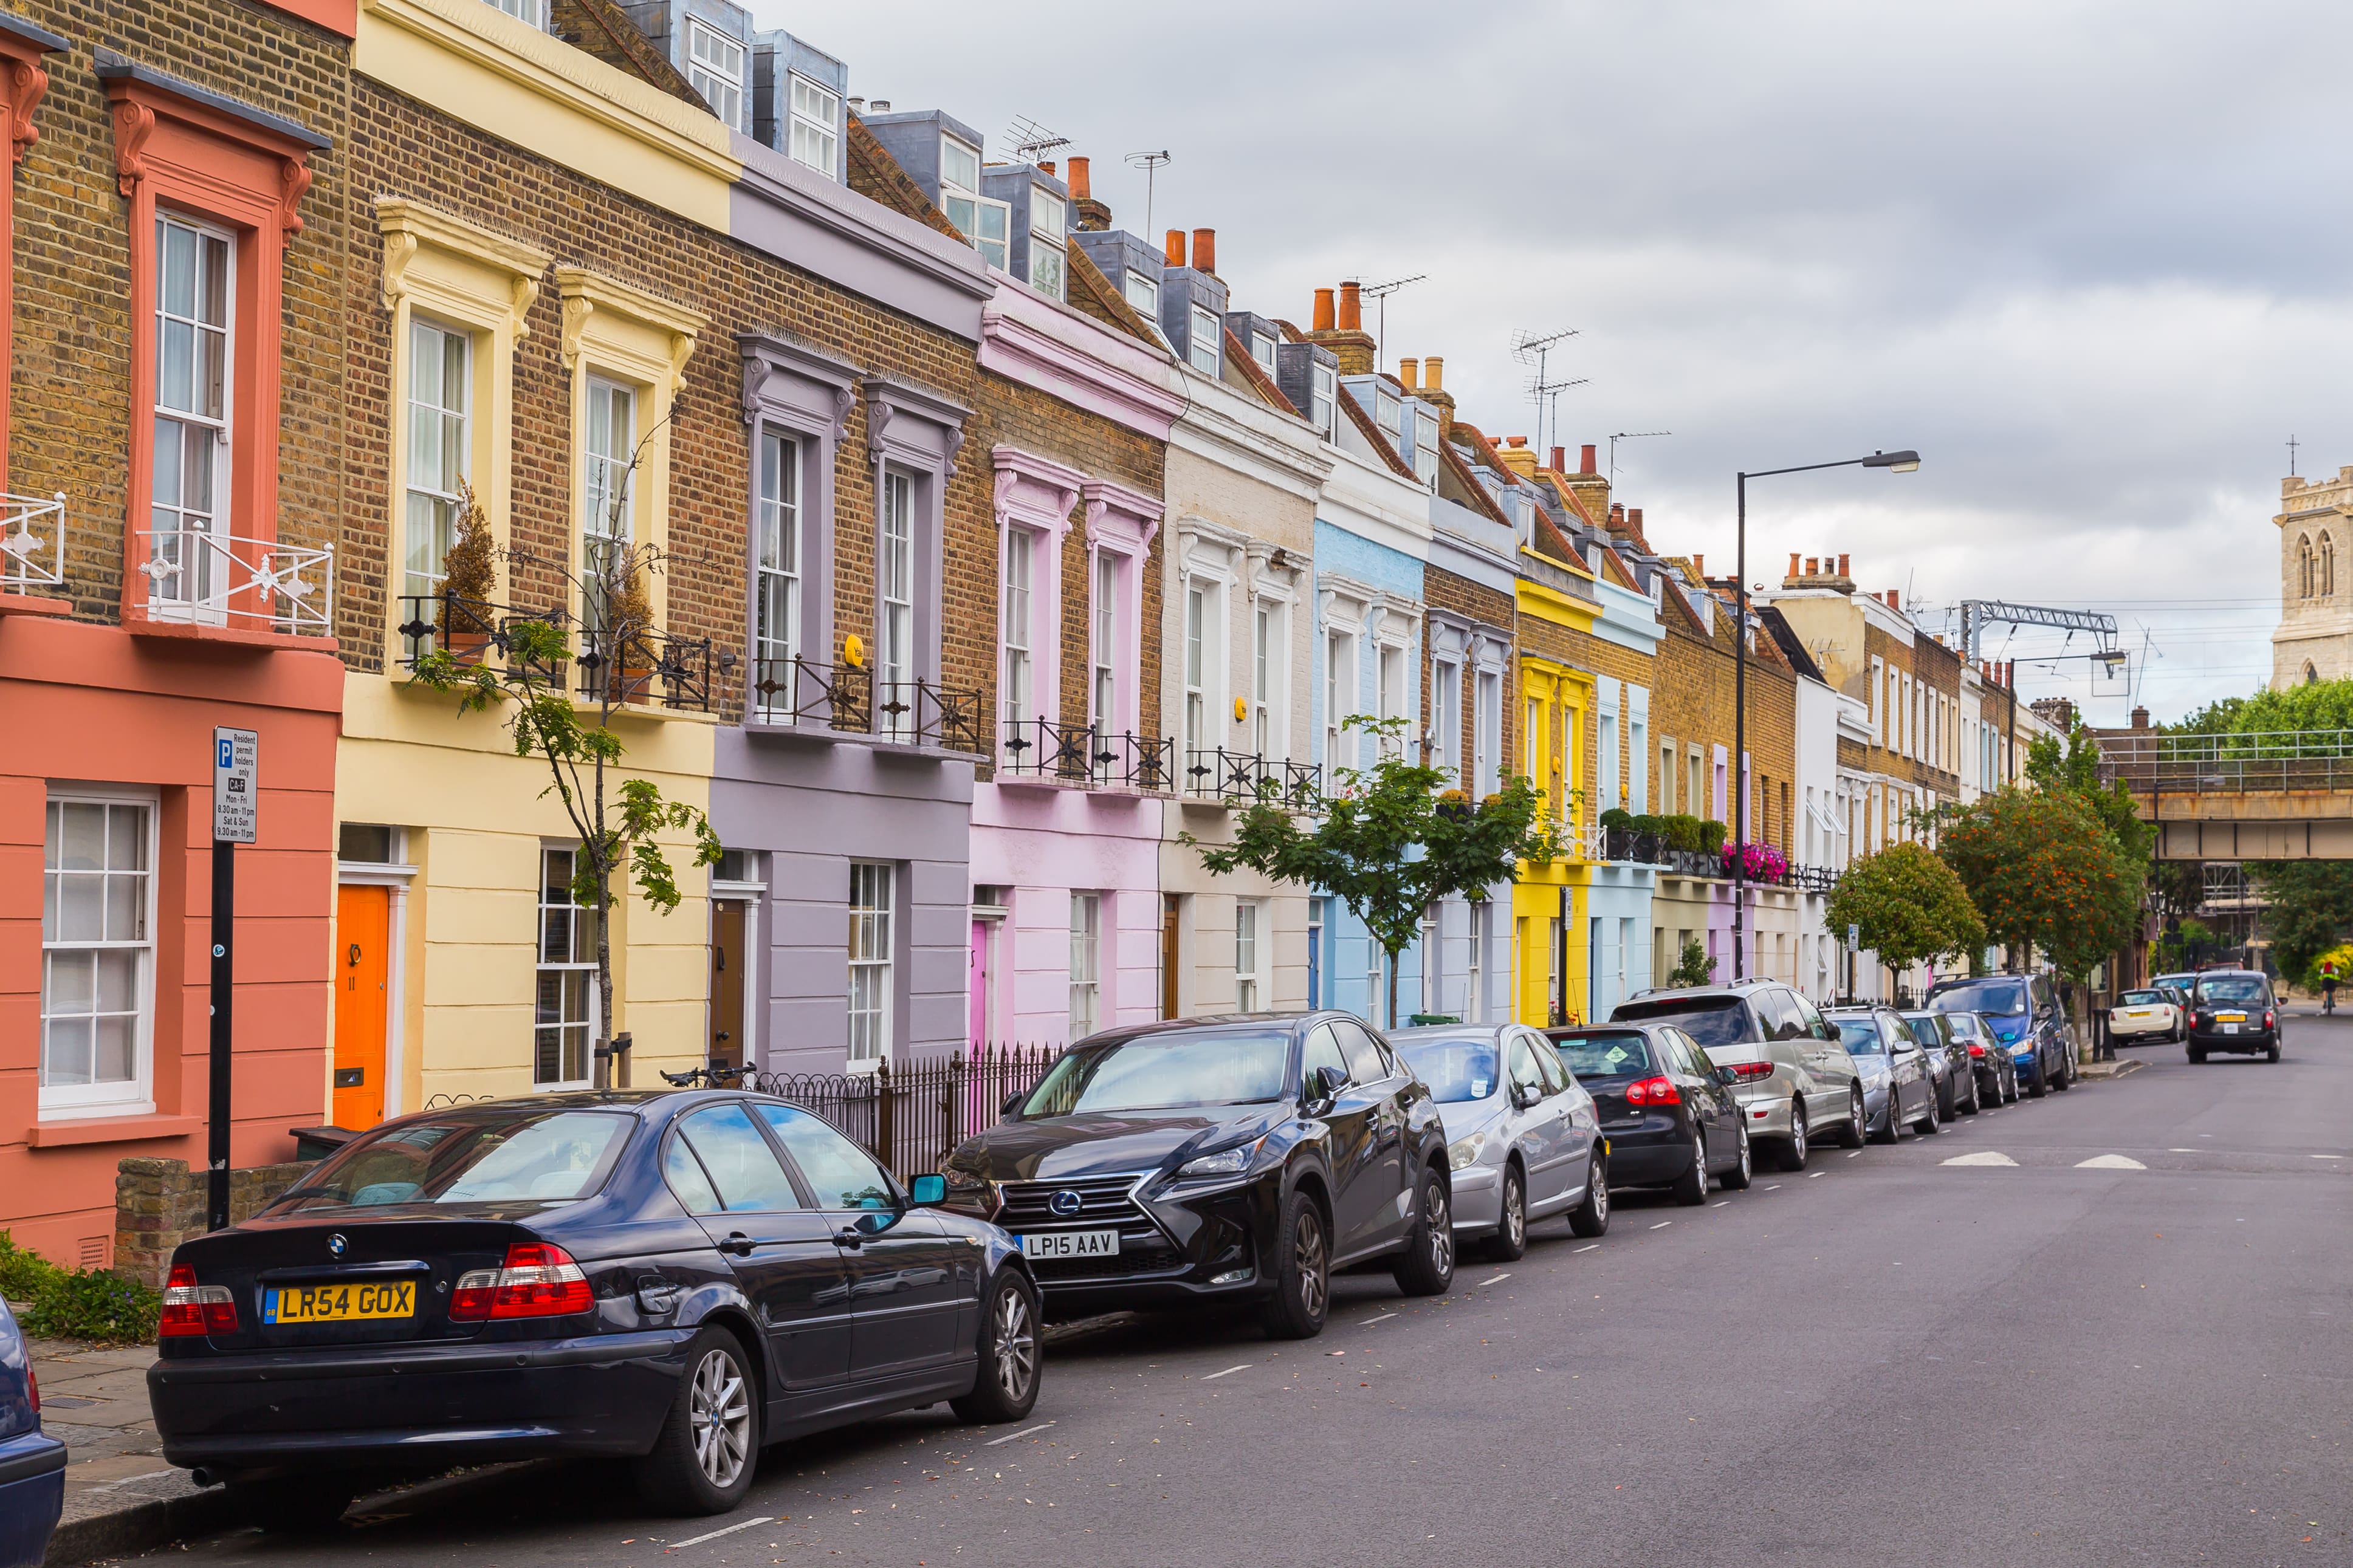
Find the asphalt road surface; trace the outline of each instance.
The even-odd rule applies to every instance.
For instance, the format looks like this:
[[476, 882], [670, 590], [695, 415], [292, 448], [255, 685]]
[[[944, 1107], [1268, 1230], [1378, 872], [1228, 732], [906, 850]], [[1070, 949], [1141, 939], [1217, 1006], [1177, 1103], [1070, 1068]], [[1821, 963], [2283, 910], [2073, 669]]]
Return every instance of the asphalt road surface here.
[[1804, 1174], [1759, 1173], [1757, 1188], [1694, 1208], [1629, 1195], [1599, 1246], [1546, 1226], [1515, 1265], [1465, 1265], [1451, 1298], [1402, 1301], [1385, 1275], [1343, 1278], [1322, 1340], [1276, 1345], [1244, 1322], [1160, 1319], [1109, 1329], [1057, 1348], [1030, 1430], [976, 1430], [938, 1408], [770, 1450], [745, 1507], [709, 1521], [648, 1517], [607, 1471], [586, 1466], [522, 1466], [375, 1500], [326, 1539], [242, 1531], [169, 1552], [197, 1563], [438, 1563], [1042, 1565], [1409, 1564], [2346, 1564], [2353, 1552], [2353, 1019], [2294, 1019], [2283, 1064], [2228, 1058], [2193, 1068], [2177, 1047], [2126, 1047], [2144, 1069], [1856, 1154], [1822, 1151]]

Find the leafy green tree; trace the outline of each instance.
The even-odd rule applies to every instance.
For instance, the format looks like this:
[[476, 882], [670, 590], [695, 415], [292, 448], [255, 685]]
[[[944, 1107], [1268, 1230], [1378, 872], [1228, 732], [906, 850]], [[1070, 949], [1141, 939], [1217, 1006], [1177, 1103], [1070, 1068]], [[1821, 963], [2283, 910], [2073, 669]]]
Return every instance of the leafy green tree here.
[[2068, 793], [2084, 802], [2126, 858], [2138, 866], [2147, 866], [2156, 839], [2154, 826], [2139, 819], [2132, 795], [2120, 780], [2103, 785], [2097, 774], [2102, 752], [2090, 731], [2079, 723], [2063, 745], [2055, 736], [2041, 736], [2031, 742], [2024, 769], [2026, 778], [2039, 790]]
[[2120, 849], [2095, 810], [2080, 795], [2067, 789], [2026, 790], [2013, 786], [1985, 796], [1946, 819], [1938, 852], [1959, 877], [1992, 939], [2013, 947], [2041, 949], [2062, 974], [2076, 981], [2137, 935], [2142, 904], [2143, 870]]
[[1840, 878], [1826, 910], [1826, 921], [1833, 930], [1855, 925], [1861, 947], [1874, 951], [1881, 962], [1899, 971], [1937, 957], [1971, 955], [1982, 950], [1987, 941], [1986, 926], [1953, 868], [1919, 843], [1904, 840], [1855, 861]]
[[2299, 860], [2252, 863], [2247, 867], [2269, 907], [2261, 920], [2281, 973], [2302, 984], [2314, 984], [2313, 966], [2320, 955], [2337, 947], [2353, 927], [2353, 861]]
[[1665, 987], [1683, 987], [1708, 985], [1714, 983], [1715, 961], [1707, 956], [1700, 942], [1695, 938], [1686, 938], [1676, 965], [1661, 983]]
[[1343, 727], [1375, 734], [1384, 742], [1373, 767], [1335, 769], [1335, 785], [1306, 816], [1264, 798], [1240, 812], [1230, 844], [1213, 847], [1182, 835], [1214, 876], [1248, 868], [1276, 881], [1326, 890], [1356, 914], [1388, 956], [1388, 1016], [1393, 1025], [1397, 1016], [1398, 957], [1417, 938], [1429, 906], [1452, 893], [1482, 902], [1491, 885], [1514, 879], [1520, 861], [1550, 862], [1559, 849], [1543, 813], [1543, 798], [1525, 776], [1508, 775], [1495, 794], [1475, 802], [1451, 784], [1448, 771], [1406, 761], [1400, 741], [1404, 721], [1351, 716]]

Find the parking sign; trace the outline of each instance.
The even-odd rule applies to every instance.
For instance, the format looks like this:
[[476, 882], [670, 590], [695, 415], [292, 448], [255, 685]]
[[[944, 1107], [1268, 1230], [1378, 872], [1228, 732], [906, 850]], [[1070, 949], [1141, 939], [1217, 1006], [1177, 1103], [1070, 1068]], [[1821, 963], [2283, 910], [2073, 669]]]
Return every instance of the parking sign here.
[[258, 732], [249, 730], [216, 728], [215, 731], [214, 783], [214, 837], [215, 841], [250, 845], [257, 841], [258, 814]]

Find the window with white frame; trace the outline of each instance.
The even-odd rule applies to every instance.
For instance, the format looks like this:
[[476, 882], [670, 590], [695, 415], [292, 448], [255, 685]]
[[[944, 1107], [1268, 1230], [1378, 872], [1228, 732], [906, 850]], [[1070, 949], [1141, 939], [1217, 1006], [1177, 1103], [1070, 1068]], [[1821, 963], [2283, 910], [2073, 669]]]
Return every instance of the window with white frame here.
[[1213, 749], [1218, 731], [1214, 720], [1215, 695], [1218, 658], [1218, 584], [1193, 578], [1187, 583], [1185, 604], [1184, 698], [1185, 743], [1188, 755]]
[[596, 911], [575, 900], [576, 849], [566, 847], [543, 847], [539, 897], [533, 1067], [533, 1084], [543, 1088], [575, 1087], [588, 1082], [598, 999], [595, 986]]
[[1406, 437], [1402, 422], [1402, 402], [1384, 385], [1377, 385], [1376, 395], [1376, 422], [1385, 437], [1401, 448], [1406, 446]]
[[636, 439], [637, 394], [631, 387], [593, 377], [587, 384], [587, 417], [583, 461], [583, 569], [588, 595], [583, 609], [590, 626], [601, 632], [609, 626], [609, 607], [604, 597], [606, 583], [632, 542], [633, 475]]
[[1630, 717], [1627, 749], [1628, 769], [1627, 792], [1629, 809], [1638, 816], [1648, 812], [1648, 731], [1645, 716], [1639, 710]]
[[1261, 977], [1260, 905], [1255, 900], [1237, 900], [1235, 913], [1235, 962], [1238, 1012], [1251, 1013], [1260, 1010]]
[[152, 1103], [151, 1048], [154, 959], [154, 803], [148, 800], [56, 791], [47, 796], [45, 831], [39, 1107], [42, 1115], [133, 1111]]
[[800, 520], [801, 443], [796, 438], [765, 430], [760, 437], [757, 480], [755, 657], [765, 668], [755, 675], [762, 683], [775, 683], [789, 706], [795, 676], [790, 661], [800, 653], [802, 553]]
[[1159, 284], [1157, 280], [1139, 271], [1129, 270], [1124, 274], [1124, 293], [1127, 301], [1155, 330], [1158, 331]]
[[448, 552], [453, 546], [461, 504], [458, 488], [470, 469], [472, 339], [469, 333], [413, 317], [409, 332], [408, 403], [404, 595], [427, 596], [440, 590]]
[[836, 93], [799, 75], [790, 75], [788, 155], [795, 161], [832, 179], [839, 179], [839, 98]]
[[1599, 805], [1597, 809], [1607, 810], [1623, 805], [1619, 790], [1619, 748], [1618, 718], [1615, 713], [1604, 711], [1599, 716], [1597, 733], [1597, 779]]
[[486, 0], [491, 5], [535, 27], [545, 29], [548, 0]]
[[1033, 670], [1031, 650], [1032, 577], [1036, 536], [1029, 529], [1011, 525], [1007, 531], [1001, 599], [1003, 658], [1001, 679], [1003, 716], [1008, 727], [1015, 730], [1031, 717]]
[[[1407, 650], [1401, 646], [1383, 642], [1377, 651], [1376, 689], [1377, 717], [1384, 721], [1402, 718], [1405, 713], [1406, 665]], [[1380, 745], [1385, 752], [1396, 751], [1398, 742], [1385, 735]]]
[[1324, 721], [1325, 729], [1325, 766], [1327, 771], [1355, 765], [1356, 759], [1345, 755], [1345, 720], [1357, 710], [1356, 639], [1353, 633], [1337, 628], [1327, 630], [1325, 643]]
[[1093, 585], [1091, 709], [1092, 726], [1099, 734], [1108, 735], [1115, 731], [1119, 716], [1117, 668], [1121, 557], [1105, 549], [1096, 553]]
[[978, 150], [953, 136], [943, 136], [940, 160], [943, 211], [949, 220], [980, 253], [987, 264], [1002, 271], [1008, 268], [1010, 221], [1010, 204], [980, 195], [980, 155]]
[[1474, 690], [1473, 737], [1476, 793], [1482, 798], [1500, 790], [1502, 681], [1500, 671], [1482, 670], [1477, 674]]
[[848, 1059], [852, 1065], [875, 1063], [889, 1057], [892, 1042], [894, 979], [895, 867], [890, 863], [851, 862], [849, 868], [849, 938]]
[[1250, 342], [1250, 352], [1252, 356], [1271, 377], [1277, 372], [1277, 343], [1273, 334], [1253, 331]]
[[1219, 371], [1222, 326], [1218, 317], [1208, 310], [1195, 306], [1191, 312], [1191, 327], [1187, 358], [1194, 368], [1208, 375], [1216, 376]]
[[1423, 411], [1418, 414], [1415, 433], [1415, 471], [1418, 478], [1434, 490], [1438, 479], [1440, 455], [1440, 422], [1434, 413]]
[[234, 246], [228, 236], [167, 214], [157, 217], [156, 314], [157, 356], [150, 552], [155, 563], [176, 569], [156, 579], [150, 599], [217, 616], [229, 585], [221, 546], [206, 546], [206, 538], [225, 532], [235, 371], [231, 362]]
[[1428, 765], [1443, 773], [1457, 772], [1461, 736], [1460, 707], [1461, 667], [1451, 662], [1433, 662], [1431, 667], [1430, 705], [1430, 719]]
[[740, 128], [742, 121], [746, 51], [743, 43], [696, 19], [690, 18], [687, 25], [689, 53], [689, 82], [720, 121], [728, 126]]
[[1337, 440], [1337, 389], [1336, 368], [1318, 362], [1313, 365], [1310, 419], [1326, 440]]
[[1283, 749], [1279, 700], [1284, 686], [1283, 670], [1285, 643], [1283, 634], [1283, 606], [1277, 601], [1259, 599], [1253, 609], [1252, 687], [1250, 712], [1252, 753], [1262, 759], [1278, 759]]
[[1101, 919], [1101, 894], [1073, 891], [1071, 896], [1070, 943], [1069, 1037], [1073, 1042], [1093, 1033], [1099, 1027]]
[[915, 639], [913, 595], [915, 504], [916, 481], [912, 475], [897, 470], [885, 470], [877, 566], [879, 610], [874, 711], [881, 731], [897, 738], [911, 733], [914, 720]]
[[1057, 300], [1066, 298], [1065, 203], [1052, 193], [1032, 184], [1029, 204], [1029, 280], [1031, 286]]

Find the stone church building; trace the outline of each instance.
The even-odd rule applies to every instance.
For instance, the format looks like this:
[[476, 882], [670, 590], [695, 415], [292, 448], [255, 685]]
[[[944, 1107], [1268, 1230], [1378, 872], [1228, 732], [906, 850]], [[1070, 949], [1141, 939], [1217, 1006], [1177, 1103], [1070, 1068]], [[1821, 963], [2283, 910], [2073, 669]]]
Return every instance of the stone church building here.
[[2274, 635], [2273, 689], [2353, 675], [2353, 579], [2348, 579], [2348, 549], [2353, 549], [2353, 466], [2329, 477], [2284, 479], [2282, 482], [2282, 506], [2274, 520], [2281, 531], [2281, 621]]

